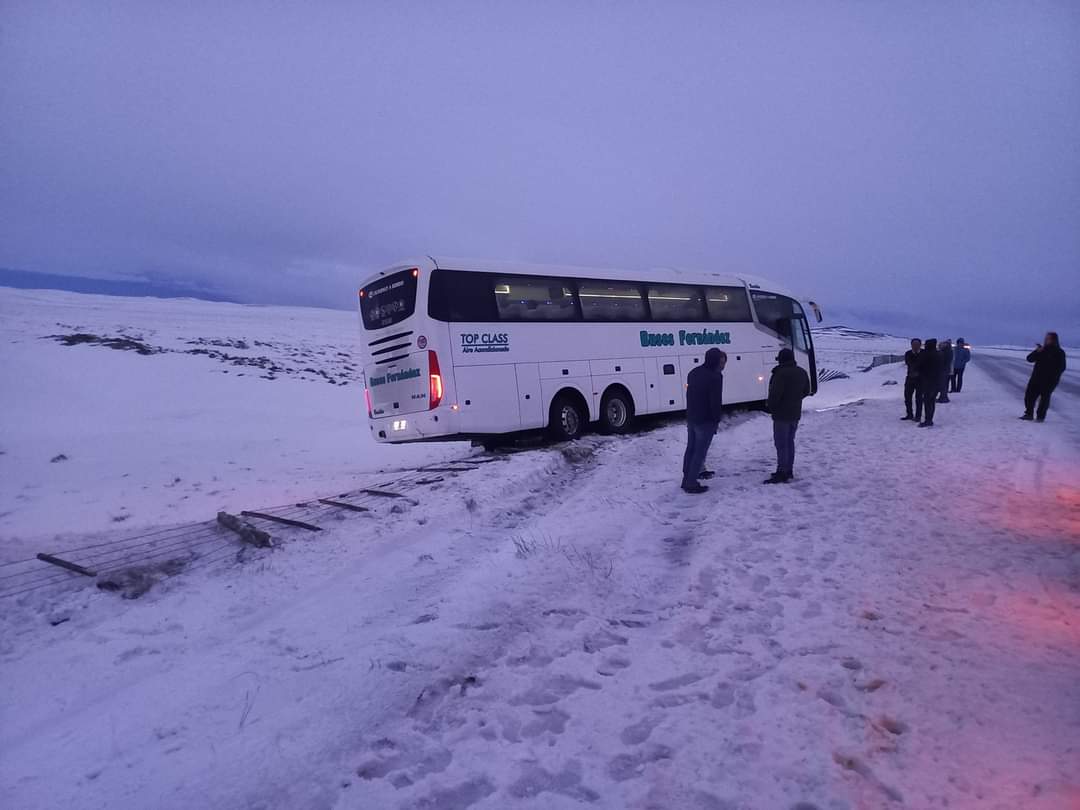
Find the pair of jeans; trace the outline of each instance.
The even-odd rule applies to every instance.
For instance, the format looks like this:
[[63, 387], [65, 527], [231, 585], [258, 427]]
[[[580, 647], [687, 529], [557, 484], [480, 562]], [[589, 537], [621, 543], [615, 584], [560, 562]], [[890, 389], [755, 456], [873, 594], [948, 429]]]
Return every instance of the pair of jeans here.
[[[905, 378], [904, 397], [906, 411], [906, 415], [910, 418], [917, 420], [921, 419], [923, 404], [923, 398], [918, 378]], [[913, 399], [914, 401], [914, 412], [913, 409]]]
[[800, 421], [788, 421], [774, 420], [773, 425], [774, 440], [777, 456], [777, 473], [789, 475], [793, 474], [793, 466], [795, 455], [795, 435]]
[[952, 377], [951, 392], [960, 392], [962, 389], [964, 370], [963, 368], [958, 368], [954, 370]]
[[[1038, 419], [1045, 419], [1049, 407], [1051, 395], [1056, 386], [1050, 386], [1031, 380], [1028, 384], [1025, 393], [1025, 414], [1030, 417], [1034, 412]], [[1037, 412], [1036, 410], [1036, 402], [1038, 402]]]
[[687, 446], [684, 454], [682, 487], [687, 488], [695, 485], [703, 469], [707, 453], [719, 424], [715, 422], [705, 422], [693, 423], [687, 422]]
[[922, 393], [924, 408], [925, 422], [932, 424], [936, 408], [936, 397], [940, 390], [940, 386], [933, 383], [923, 382]]

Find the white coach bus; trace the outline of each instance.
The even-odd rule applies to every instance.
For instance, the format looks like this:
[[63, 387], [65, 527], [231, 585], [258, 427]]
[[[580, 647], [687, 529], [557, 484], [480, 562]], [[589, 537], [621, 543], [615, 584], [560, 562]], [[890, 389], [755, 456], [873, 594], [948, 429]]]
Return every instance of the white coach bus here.
[[817, 390], [815, 359], [808, 320], [795, 298], [761, 279], [660, 269], [647, 273], [426, 258], [385, 269], [358, 291], [364, 342], [363, 372], [370, 428], [376, 441], [395, 442], [484, 438], [545, 428], [557, 439], [575, 439], [593, 422], [609, 433], [627, 431], [635, 416], [684, 410], [686, 375], [714, 345], [726, 352], [724, 403], [758, 402], [766, 398], [769, 375], [779, 348], [791, 347]]

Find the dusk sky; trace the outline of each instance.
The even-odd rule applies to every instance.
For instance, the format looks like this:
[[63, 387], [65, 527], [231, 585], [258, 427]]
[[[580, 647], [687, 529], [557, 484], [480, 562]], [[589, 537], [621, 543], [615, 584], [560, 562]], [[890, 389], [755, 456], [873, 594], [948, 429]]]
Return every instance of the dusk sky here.
[[53, 3], [5, 1], [0, 7], [0, 267], [91, 276], [179, 281], [249, 302], [353, 306], [357, 283], [375, 268], [422, 253], [635, 268], [674, 266], [767, 276], [837, 312], [905, 332], [895, 313], [910, 315], [912, 324], [974, 339], [1032, 342], [1050, 327], [1075, 346], [1080, 325], [1080, 2], [559, 3]]

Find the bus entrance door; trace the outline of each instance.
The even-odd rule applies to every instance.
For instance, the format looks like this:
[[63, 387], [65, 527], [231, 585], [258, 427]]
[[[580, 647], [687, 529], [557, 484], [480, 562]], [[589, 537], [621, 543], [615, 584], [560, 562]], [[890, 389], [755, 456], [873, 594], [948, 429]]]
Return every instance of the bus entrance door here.
[[808, 373], [811, 381], [811, 393], [817, 393], [817, 371], [809, 324], [805, 317], [796, 317], [791, 319], [791, 340], [797, 361]]

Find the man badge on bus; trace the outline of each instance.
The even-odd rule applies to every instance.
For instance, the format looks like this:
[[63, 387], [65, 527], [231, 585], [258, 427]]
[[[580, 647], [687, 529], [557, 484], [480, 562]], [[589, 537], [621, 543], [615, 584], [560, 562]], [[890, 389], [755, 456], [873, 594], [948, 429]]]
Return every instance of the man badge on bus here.
[[706, 352], [703, 364], [694, 368], [688, 375], [686, 396], [687, 434], [687, 446], [684, 454], [682, 488], [686, 493], [699, 494], [706, 492], [708, 488], [699, 482], [699, 478], [707, 477], [704, 470], [705, 458], [722, 416], [723, 382], [723, 372], [727, 359], [726, 353], [716, 348], [711, 348]]

